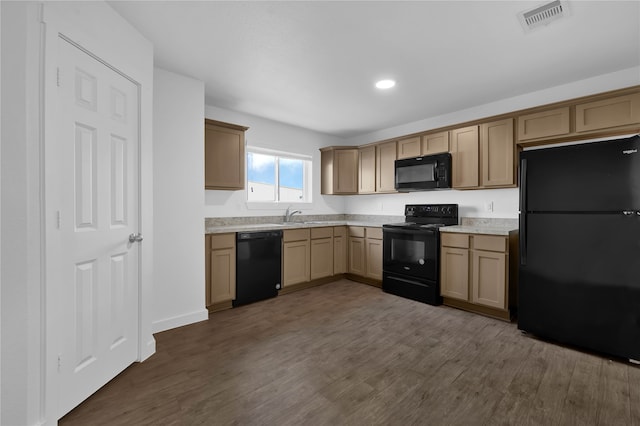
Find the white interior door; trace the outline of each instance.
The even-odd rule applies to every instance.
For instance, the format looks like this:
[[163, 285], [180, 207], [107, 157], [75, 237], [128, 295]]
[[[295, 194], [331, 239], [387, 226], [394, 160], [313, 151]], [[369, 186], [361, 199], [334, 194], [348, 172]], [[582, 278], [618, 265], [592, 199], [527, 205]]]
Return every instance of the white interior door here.
[[139, 91], [137, 85], [113, 69], [64, 39], [58, 37], [58, 135], [52, 155], [48, 156], [46, 167], [54, 173], [47, 173], [47, 214], [55, 216], [56, 230], [46, 234], [52, 239], [47, 255], [49, 267], [48, 285], [54, 286], [59, 323], [55, 326], [59, 333], [58, 364], [60, 389], [59, 398], [59, 416], [64, 415], [136, 360], [138, 347], [139, 287], [139, 241], [130, 242], [130, 234], [137, 235], [139, 222]]

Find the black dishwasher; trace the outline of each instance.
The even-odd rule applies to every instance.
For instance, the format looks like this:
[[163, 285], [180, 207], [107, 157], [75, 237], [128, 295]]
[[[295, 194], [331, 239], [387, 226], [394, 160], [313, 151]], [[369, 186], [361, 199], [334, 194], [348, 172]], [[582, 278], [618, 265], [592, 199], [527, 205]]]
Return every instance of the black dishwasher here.
[[281, 287], [281, 274], [282, 230], [270, 231], [238, 232], [236, 246], [236, 297], [233, 303], [234, 307], [277, 296], [278, 291]]

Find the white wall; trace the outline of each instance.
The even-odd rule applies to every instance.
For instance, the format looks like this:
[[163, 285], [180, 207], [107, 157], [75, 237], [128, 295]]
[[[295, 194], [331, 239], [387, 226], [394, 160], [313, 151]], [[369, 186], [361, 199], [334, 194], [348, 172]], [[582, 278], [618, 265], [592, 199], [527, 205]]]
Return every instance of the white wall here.
[[40, 248], [40, 176], [38, 126], [40, 118], [37, 108], [38, 102], [39, 38], [37, 6], [27, 3], [0, 2], [2, 10], [1, 22], [2, 40], [1, 52], [2, 60], [2, 94], [1, 199], [1, 279], [2, 369], [2, 409], [0, 424], [7, 425], [36, 424], [41, 415], [42, 364], [41, 349], [43, 315], [41, 311]]
[[[640, 84], [640, 68], [632, 68], [626, 70], [579, 81], [492, 103], [473, 107], [453, 113], [426, 119], [348, 139], [345, 144], [350, 145], [360, 145], [464, 122], [527, 108], [627, 87]], [[410, 203], [459, 203], [461, 217], [477, 217], [518, 218], [518, 188], [515, 189], [504, 189], [457, 191], [457, 190], [420, 192], [405, 194], [388, 194], [345, 197], [345, 213], [357, 214], [402, 215], [404, 205]], [[485, 205], [489, 202], [493, 202], [493, 211], [488, 211]]]
[[[312, 183], [313, 187], [311, 204], [292, 204], [306, 214], [338, 214], [344, 212], [344, 199], [339, 196], [320, 196], [320, 153], [319, 148], [328, 146], [345, 144], [344, 139], [323, 134], [250, 115], [240, 113], [212, 106], [205, 106], [205, 118], [222, 121], [249, 127], [245, 136], [247, 145], [312, 156], [313, 167], [312, 176]], [[283, 215], [286, 209], [291, 203], [284, 203], [280, 206], [252, 208], [246, 204], [246, 191], [223, 191], [205, 190], [205, 217], [227, 217], [273, 215]]]
[[[346, 196], [345, 213], [352, 214], [385, 215], [403, 215], [405, 204], [433, 204], [446, 203], [459, 204], [459, 217], [518, 218], [518, 188], [509, 188], [507, 189], [475, 190], [460, 191], [455, 190], [427, 191], [393, 194]], [[485, 205], [491, 201], [494, 211], [488, 211]]]
[[205, 307], [205, 276], [203, 223], [204, 207], [204, 196], [202, 188], [204, 180], [203, 150], [204, 132], [204, 83], [184, 76], [156, 68], [154, 72], [154, 100], [153, 123], [154, 145], [154, 218], [155, 233], [154, 250], [154, 278], [153, 332], [157, 332], [207, 319], [208, 313]]

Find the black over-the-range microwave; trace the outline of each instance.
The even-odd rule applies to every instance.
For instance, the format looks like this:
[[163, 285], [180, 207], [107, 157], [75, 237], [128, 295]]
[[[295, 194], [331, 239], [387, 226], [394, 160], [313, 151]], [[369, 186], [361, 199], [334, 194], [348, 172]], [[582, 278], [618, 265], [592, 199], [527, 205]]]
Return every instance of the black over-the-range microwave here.
[[395, 190], [402, 192], [433, 190], [446, 189], [451, 188], [451, 170], [452, 158], [450, 153], [443, 153], [432, 155], [396, 160], [395, 163]]

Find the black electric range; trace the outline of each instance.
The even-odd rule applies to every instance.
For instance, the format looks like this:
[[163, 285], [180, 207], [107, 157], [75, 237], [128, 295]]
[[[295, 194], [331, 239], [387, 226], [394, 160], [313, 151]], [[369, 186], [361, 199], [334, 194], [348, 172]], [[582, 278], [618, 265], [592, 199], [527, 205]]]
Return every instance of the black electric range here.
[[458, 225], [458, 204], [412, 204], [405, 206], [405, 223], [383, 224], [383, 280], [382, 287], [385, 292], [434, 305], [442, 304], [439, 281], [440, 269], [440, 226]]

